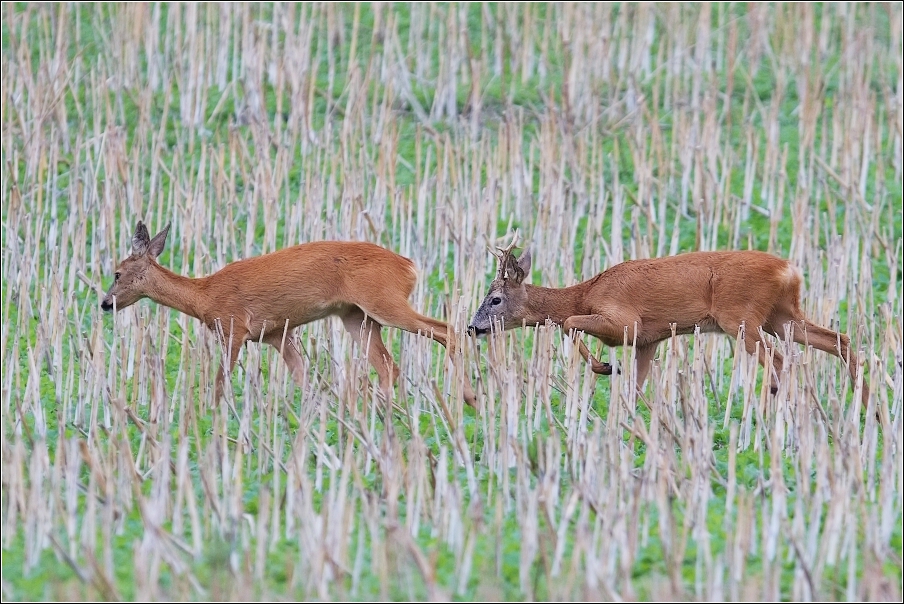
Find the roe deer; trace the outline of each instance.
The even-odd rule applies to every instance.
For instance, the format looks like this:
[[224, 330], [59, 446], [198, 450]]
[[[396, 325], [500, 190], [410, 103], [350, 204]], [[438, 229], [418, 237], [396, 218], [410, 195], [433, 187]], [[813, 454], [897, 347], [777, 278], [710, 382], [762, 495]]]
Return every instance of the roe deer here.
[[[114, 283], [101, 301], [103, 310], [123, 309], [145, 297], [199, 319], [222, 337], [227, 349], [216, 379], [216, 401], [222, 396], [225, 377], [232, 373], [241, 346], [247, 341], [263, 341], [279, 350], [297, 384], [302, 382], [303, 361], [293, 342], [284, 335], [295, 327], [333, 315], [340, 317], [345, 328], [361, 348], [367, 348], [367, 358], [378, 374], [381, 389], [389, 400], [399, 371], [382, 339], [381, 326], [390, 326], [429, 337], [448, 349], [454, 351], [454, 331], [446, 323], [419, 314], [407, 303], [418, 277], [412, 261], [372, 243], [329, 241], [305, 243], [263, 255], [233, 262], [210, 276], [194, 279], [178, 275], [161, 266], [156, 260], [163, 250], [170, 224], [151, 239], [145, 225], [139, 221], [132, 239], [132, 254], [116, 267]], [[476, 397], [466, 377], [463, 386], [465, 402], [476, 408]]]
[[[525, 284], [523, 279], [530, 274], [531, 257], [528, 251], [519, 259], [512, 252], [518, 239], [517, 232], [510, 246], [498, 249], [498, 273], [468, 328], [469, 333], [479, 336], [487, 334], [497, 319], [504, 330], [541, 324], [548, 320], [562, 327], [578, 344], [580, 353], [596, 374], [610, 375], [613, 367], [595, 359], [580, 338], [580, 332], [595, 336], [610, 348], [635, 343], [637, 387], [639, 391], [648, 374], [658, 343], [672, 336], [672, 324], [677, 334], [691, 334], [695, 331], [723, 333], [736, 337], [744, 324], [743, 343], [748, 353], [755, 354], [759, 343], [758, 362], [766, 368], [768, 353], [758, 330], [783, 338], [785, 325], [789, 323], [793, 340], [837, 356], [847, 365], [853, 390], [857, 381], [857, 366], [850, 358], [850, 341], [847, 335], [824, 328], [806, 319], [799, 304], [802, 277], [800, 271], [788, 261], [767, 253], [756, 251], [696, 252], [661, 258], [627, 261], [616, 265], [581, 283], [565, 288], [546, 288]], [[774, 379], [770, 390], [775, 393], [783, 362], [781, 354], [773, 350]], [[870, 390], [863, 383], [862, 404], [867, 405]]]

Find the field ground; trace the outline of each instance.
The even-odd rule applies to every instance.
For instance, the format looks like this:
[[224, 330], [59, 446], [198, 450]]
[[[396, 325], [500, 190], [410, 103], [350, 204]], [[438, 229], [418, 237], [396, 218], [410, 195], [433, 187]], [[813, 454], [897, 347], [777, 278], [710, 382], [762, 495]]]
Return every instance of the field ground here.
[[[2, 600], [410, 600], [891, 600], [902, 597], [902, 142], [904, 71], [901, 3], [865, 4], [97, 4], [4, 3], [2, 10], [2, 290], [1, 294]], [[211, 388], [222, 350], [197, 320], [145, 301], [111, 316], [98, 305], [140, 219], [154, 232], [173, 222], [161, 264], [183, 275], [207, 275], [231, 261], [322, 238], [372, 241], [413, 259], [420, 273], [411, 305], [464, 331], [496, 271], [492, 248], [506, 245], [516, 228], [533, 255], [532, 283], [558, 287], [576, 284], [621, 261], [696, 250], [759, 249], [790, 258], [804, 273], [803, 306], [812, 321], [850, 334], [861, 378], [854, 388], [839, 359], [780, 339], [771, 343], [786, 359], [777, 396], [770, 396], [756, 361], [723, 335], [678, 336], [661, 345], [643, 398], [634, 394], [631, 348], [606, 349], [587, 339], [595, 354], [627, 370], [610, 377], [594, 376], [561, 329], [516, 329], [480, 342], [464, 337], [449, 358], [435, 342], [396, 330], [384, 330], [402, 372], [391, 406], [378, 396], [376, 374], [336, 319], [309, 324], [290, 335], [304, 354], [306, 382], [296, 385], [275, 351], [251, 344], [243, 350], [225, 403], [216, 406]], [[482, 407], [476, 412], [461, 402], [464, 377], [474, 382]], [[864, 385], [872, 392], [865, 410], [857, 394]]]

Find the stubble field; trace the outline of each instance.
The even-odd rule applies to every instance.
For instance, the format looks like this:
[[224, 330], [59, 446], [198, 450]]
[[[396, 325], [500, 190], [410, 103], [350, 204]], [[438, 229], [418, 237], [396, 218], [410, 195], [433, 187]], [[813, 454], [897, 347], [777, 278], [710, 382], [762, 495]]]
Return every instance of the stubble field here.
[[[902, 138], [902, 4], [371, 4], [4, 4], [2, 10], [2, 244], [0, 449], [2, 453], [2, 595], [4, 600], [96, 599], [445, 600], [900, 600], [902, 593]], [[376, 375], [337, 319], [311, 323], [290, 335], [303, 352], [307, 381], [297, 386], [275, 351], [254, 344], [244, 347], [225, 402], [216, 405], [212, 385], [222, 352], [216, 338], [196, 320], [145, 300], [112, 316], [99, 308], [117, 263], [127, 255], [138, 219], [154, 233], [173, 222], [161, 264], [183, 275], [204, 276], [238, 259], [320, 239], [372, 241], [413, 259], [420, 273], [411, 306], [464, 332], [497, 269], [491, 250], [507, 244], [516, 228], [533, 255], [533, 284], [571, 286], [619, 262], [696, 250], [759, 249], [790, 258], [804, 274], [803, 308], [812, 321], [848, 333], [871, 401], [864, 410], [839, 359], [790, 342], [770, 341], [786, 358], [779, 393], [771, 397], [755, 360], [724, 335], [681, 336], [661, 344], [643, 399], [636, 396], [630, 370], [606, 378], [594, 375], [559, 328], [514, 330], [479, 341], [463, 337], [451, 360], [434, 341], [396, 330], [383, 330], [402, 371], [391, 406], [378, 395]], [[607, 349], [587, 338], [594, 354], [628, 370], [633, 349]], [[480, 411], [462, 405], [465, 373], [479, 393]]]

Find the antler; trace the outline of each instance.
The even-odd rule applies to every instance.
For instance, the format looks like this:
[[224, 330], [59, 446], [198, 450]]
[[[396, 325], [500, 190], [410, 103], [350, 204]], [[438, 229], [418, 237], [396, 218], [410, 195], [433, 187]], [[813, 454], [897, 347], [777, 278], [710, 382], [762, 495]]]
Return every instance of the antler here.
[[519, 266], [517, 262], [517, 258], [512, 254], [512, 250], [516, 247], [519, 237], [519, 231], [515, 229], [511, 243], [505, 248], [497, 247], [498, 252], [494, 251], [493, 253], [499, 260], [499, 266], [497, 274], [497, 279], [505, 279], [511, 277], [520, 282], [524, 277], [524, 272]]
[[513, 234], [512, 240], [508, 247], [504, 248], [497, 247], [498, 252], [493, 252], [497, 257], [501, 259], [506, 255], [511, 253], [511, 252], [516, 246], [519, 236], [519, 231], [516, 229]]

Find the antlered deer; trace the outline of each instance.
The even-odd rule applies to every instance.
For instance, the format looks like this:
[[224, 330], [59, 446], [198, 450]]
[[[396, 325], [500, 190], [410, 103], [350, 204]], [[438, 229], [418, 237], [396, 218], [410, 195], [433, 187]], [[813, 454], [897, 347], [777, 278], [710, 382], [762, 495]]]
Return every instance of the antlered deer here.
[[[744, 324], [744, 346], [749, 353], [755, 354], [759, 343], [758, 361], [766, 368], [768, 360], [766, 346], [759, 334], [760, 327], [767, 333], [783, 337], [786, 323], [791, 325], [793, 340], [840, 357], [849, 369], [852, 390], [857, 385], [856, 363], [851, 362], [849, 336], [822, 327], [807, 320], [800, 308], [801, 273], [790, 262], [767, 253], [756, 251], [695, 252], [668, 257], [622, 262], [580, 284], [560, 289], [533, 286], [523, 282], [531, 267], [531, 253], [525, 252], [519, 260], [512, 252], [517, 242], [517, 232], [511, 245], [498, 251], [498, 273], [468, 329], [472, 335], [484, 335], [490, 331], [494, 320], [500, 321], [503, 329], [542, 324], [547, 320], [564, 328], [575, 340], [582, 356], [597, 374], [611, 375], [612, 367], [595, 359], [580, 338], [580, 332], [594, 336], [610, 347], [622, 346], [625, 341], [635, 346], [637, 388], [641, 387], [649, 371], [658, 343], [672, 336], [673, 324], [677, 334], [692, 334], [697, 327], [702, 332], [716, 332], [736, 336]], [[773, 350], [774, 375], [770, 390], [775, 393], [783, 362], [781, 354]], [[863, 405], [867, 405], [869, 392], [865, 383], [862, 392]]]
[[[382, 247], [366, 242], [321, 241], [302, 244], [259, 256], [233, 262], [210, 276], [193, 279], [175, 274], [158, 264], [157, 258], [163, 250], [169, 230], [169, 225], [151, 239], [145, 225], [139, 221], [132, 239], [132, 253], [116, 269], [114, 282], [102, 301], [103, 310], [123, 309], [145, 297], [194, 317], [220, 335], [227, 346], [227, 357], [223, 359], [216, 379], [216, 400], [220, 399], [226, 376], [232, 373], [241, 346], [247, 341], [262, 341], [278, 349], [297, 383], [302, 383], [303, 361], [293, 342], [283, 335], [295, 327], [333, 315], [340, 317], [344, 326], [358, 345], [367, 348], [367, 358], [378, 374], [381, 390], [389, 399], [399, 371], [382, 339], [381, 326], [390, 326], [429, 337], [449, 349], [454, 342], [454, 331], [445, 323], [419, 314], [408, 303], [417, 275], [413, 262]], [[465, 378], [463, 396], [469, 405], [476, 406], [476, 396]]]

